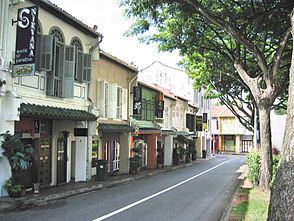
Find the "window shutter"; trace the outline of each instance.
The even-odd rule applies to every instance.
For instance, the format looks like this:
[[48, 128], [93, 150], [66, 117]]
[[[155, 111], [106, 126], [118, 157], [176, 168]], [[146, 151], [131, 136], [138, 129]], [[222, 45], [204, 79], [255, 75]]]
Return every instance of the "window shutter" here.
[[53, 58], [52, 60], [53, 54], [53, 36], [49, 35], [41, 35], [38, 37], [37, 44], [37, 65], [37, 70], [42, 71], [51, 71], [52, 69], [52, 64]]
[[123, 120], [127, 120], [128, 118], [128, 114], [127, 116], [128, 112], [128, 90], [124, 88], [122, 88], [122, 107], [121, 105], [122, 113], [122, 118]]
[[118, 87], [117, 88], [117, 116], [115, 116], [119, 119], [123, 118], [122, 117], [122, 88]]
[[99, 117], [100, 117], [104, 118], [105, 116], [105, 81], [103, 80], [97, 80], [97, 106], [99, 110]]
[[116, 118], [117, 108], [117, 84], [109, 84], [108, 87], [108, 108], [107, 117], [110, 118]]
[[76, 54], [76, 79], [78, 82], [82, 82], [83, 80], [83, 53], [79, 51], [77, 51]]
[[[52, 64], [51, 71], [48, 71], [47, 74], [47, 95], [52, 96], [54, 96], [55, 82], [56, 84], [55, 80], [56, 76], [55, 78], [55, 70], [56, 62], [53, 62]], [[56, 57], [56, 43], [53, 37], [52, 43], [53, 41], [52, 54], [52, 61], [55, 61]]]
[[65, 46], [65, 54], [64, 67], [64, 71], [62, 79], [62, 97], [67, 98], [73, 98], [74, 94], [74, 82], [75, 64], [75, 47], [73, 46]]
[[89, 54], [84, 54], [83, 57], [83, 82], [90, 82], [91, 80], [91, 65], [92, 67], [91, 55]]

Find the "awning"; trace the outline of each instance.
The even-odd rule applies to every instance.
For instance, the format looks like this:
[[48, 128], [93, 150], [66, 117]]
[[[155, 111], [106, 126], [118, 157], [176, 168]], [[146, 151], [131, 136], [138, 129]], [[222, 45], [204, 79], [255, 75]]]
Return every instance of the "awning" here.
[[173, 128], [161, 128], [161, 133], [163, 136], [166, 135], [176, 135], [177, 131]]
[[135, 129], [136, 132], [141, 133], [159, 133], [161, 131], [161, 127], [157, 124], [151, 121], [134, 120], [133, 120], [131, 124]]
[[189, 132], [185, 131], [177, 131], [176, 135], [177, 133], [177, 136], [188, 136], [189, 134]]
[[40, 105], [25, 103], [21, 103], [20, 108], [20, 116], [25, 117], [33, 117], [37, 118], [56, 119], [62, 120], [89, 121], [94, 121], [98, 118], [93, 114], [83, 110], [70, 109], [66, 108], [54, 107], [50, 106]]
[[97, 128], [99, 130], [97, 131], [108, 132], [129, 132], [134, 131], [134, 128], [128, 125], [118, 124], [102, 124], [100, 123]]

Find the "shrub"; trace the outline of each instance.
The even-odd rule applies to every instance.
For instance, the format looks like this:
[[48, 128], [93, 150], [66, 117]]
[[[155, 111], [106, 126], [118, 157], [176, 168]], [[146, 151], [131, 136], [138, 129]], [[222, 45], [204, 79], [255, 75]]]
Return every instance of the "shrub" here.
[[259, 152], [250, 152], [247, 157], [247, 161], [246, 162], [248, 166], [248, 178], [251, 183], [255, 186], [257, 186], [259, 183], [260, 173], [261, 161]]
[[[246, 162], [248, 166], [248, 178], [251, 183], [255, 186], [259, 185], [260, 175], [261, 161], [260, 154], [259, 152], [250, 152], [247, 157], [247, 161]], [[273, 184], [279, 163], [280, 157], [278, 154], [273, 154], [272, 174], [271, 186]]]
[[271, 186], [272, 186], [276, 176], [276, 174], [278, 167], [280, 159], [280, 155], [274, 154], [273, 155], [273, 160], [272, 175]]

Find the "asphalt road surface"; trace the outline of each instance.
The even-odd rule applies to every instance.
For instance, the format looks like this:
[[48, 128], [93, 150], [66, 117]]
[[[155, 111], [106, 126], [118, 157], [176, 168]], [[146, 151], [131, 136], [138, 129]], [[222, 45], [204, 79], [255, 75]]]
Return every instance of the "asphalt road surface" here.
[[103, 220], [112, 221], [116, 220], [123, 221], [183, 221], [187, 220], [204, 221], [218, 221], [227, 207], [231, 197], [239, 182], [238, 177], [240, 174], [236, 172], [241, 165], [245, 163], [245, 157], [234, 155], [221, 155], [210, 160], [204, 161], [190, 166], [145, 178], [116, 186], [112, 188], [104, 189], [68, 198], [48, 205], [27, 210], [0, 214], [0, 221], [47, 221], [51, 220], [58, 221], [98, 221]]

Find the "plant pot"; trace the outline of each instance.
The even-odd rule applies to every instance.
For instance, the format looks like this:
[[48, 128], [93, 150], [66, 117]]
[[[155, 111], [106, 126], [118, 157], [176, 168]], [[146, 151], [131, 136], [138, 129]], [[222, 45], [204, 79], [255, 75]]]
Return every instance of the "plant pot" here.
[[136, 173], [134, 174], [138, 174], [140, 170], [140, 164], [139, 159], [137, 159], [131, 158], [130, 161], [130, 169], [129, 173], [131, 174]]
[[162, 163], [158, 163], [157, 166], [159, 168], [163, 168], [163, 164]]
[[35, 194], [39, 194], [40, 184], [41, 183], [33, 183], [33, 193]]
[[12, 198], [17, 198], [21, 197], [21, 191], [16, 191], [18, 192], [12, 191], [8, 191], [9, 196]]

